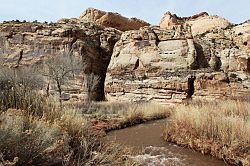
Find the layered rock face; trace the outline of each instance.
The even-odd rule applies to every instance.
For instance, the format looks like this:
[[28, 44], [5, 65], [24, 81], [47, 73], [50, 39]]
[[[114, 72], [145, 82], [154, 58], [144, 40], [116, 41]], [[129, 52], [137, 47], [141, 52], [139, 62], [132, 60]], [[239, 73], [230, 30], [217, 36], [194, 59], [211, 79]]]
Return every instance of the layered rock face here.
[[[106, 89], [109, 94], [111, 99], [118, 100], [130, 100], [134, 101], [149, 100], [164, 102], [180, 101], [191, 96], [188, 94], [194, 90], [194, 97], [219, 98], [223, 98], [249, 96], [250, 80], [249, 76], [250, 70], [249, 37], [249, 22], [237, 26], [233, 26], [222, 18], [215, 16], [210, 16], [206, 13], [202, 13], [191, 17], [181, 18], [168, 13], [164, 17], [160, 27], [144, 27], [139, 30], [124, 32], [121, 38], [115, 46], [113, 55], [110, 61], [108, 78], [106, 82]], [[192, 83], [191, 78], [196, 78]]]
[[[174, 98], [179, 98], [177, 99], [185, 98], [185, 90], [187, 86], [184, 81], [183, 81], [177, 77], [169, 79], [167, 77], [174, 74], [175, 69], [186, 70], [194, 68], [195, 66], [197, 56], [192, 36], [189, 31], [177, 30], [168, 29], [170, 30], [161, 29], [158, 27], [145, 27], [135, 31], [129, 31], [123, 33], [120, 40], [116, 43], [109, 67], [109, 76], [106, 82], [106, 91], [110, 94], [110, 98], [119, 100], [146, 101], [151, 100], [162, 101]], [[176, 90], [176, 83], [178, 88], [179, 91]], [[167, 71], [171, 71], [171, 73], [165, 72]]]
[[192, 97], [221, 98], [249, 96], [250, 92], [250, 21], [239, 25], [233, 25], [222, 18], [215, 16], [210, 16], [206, 13], [202, 13], [194, 16], [181, 18], [169, 13], [165, 14], [160, 26], [144, 26], [149, 24], [139, 22], [125, 18], [118, 14], [104, 12], [93, 9], [89, 9], [78, 19], [61, 19], [56, 23], [50, 24], [9, 22], [0, 24], [0, 61], [5, 63], [16, 64], [22, 55], [21, 65], [38, 63], [50, 56], [67, 53], [71, 52], [74, 56], [78, 56], [82, 57], [84, 69], [84, 80], [92, 79], [97, 81], [93, 86], [89, 94], [90, 99], [99, 101], [104, 99], [104, 81], [108, 100], [141, 101], [175, 102]]
[[142, 20], [141, 20], [134, 18], [127, 18], [117, 13], [107, 12], [99, 10], [93, 8], [89, 8], [78, 18], [81, 20], [82, 20], [90, 22], [94, 22], [105, 27], [112, 27], [122, 31], [133, 30], [137, 30], [142, 27], [147, 26], [151, 25], [150, 24]]
[[113, 54], [110, 64], [110, 69], [123, 68], [127, 69], [130, 67], [134, 68], [137, 61], [139, 61], [139, 68], [158, 68], [163, 70], [168, 69], [182, 68], [184, 69], [191, 68], [195, 66], [195, 60], [197, 56], [193, 40], [190, 32], [183, 31], [179, 30], [167, 30], [161, 29], [157, 27], [144, 27], [139, 30], [135, 31], [128, 31], [123, 33], [120, 40], [116, 43]]
[[22, 56], [21, 65], [22, 65], [40, 62], [45, 58], [55, 55], [71, 53], [76, 56], [81, 56], [83, 60], [85, 80], [88, 80], [89, 76], [98, 78], [89, 93], [90, 100], [104, 100], [104, 83], [106, 75], [106, 71], [112, 54], [114, 45], [120, 37], [120, 31], [110, 28], [105, 29], [92, 23], [80, 22], [75, 23], [55, 24], [27, 23], [22, 23], [10, 22], [6, 23], [0, 24], [0, 56], [1, 62], [12, 64], [15, 64], [20, 57], [20, 53], [22, 52]]
[[248, 46], [250, 31], [246, 29], [248, 29], [250, 24], [244, 24], [233, 27], [233, 28], [214, 30], [211, 32], [200, 35], [195, 36], [194, 38], [199, 55], [205, 60], [202, 67], [206, 67], [206, 63], [210, 67], [215, 70], [223, 70], [224, 72], [241, 71], [246, 72], [250, 72], [249, 67], [249, 44]]
[[220, 29], [224, 29], [231, 25], [232, 25], [229, 21], [221, 17], [217, 16], [211, 16], [207, 13], [205, 12], [189, 17], [179, 17], [174, 14], [172, 14], [169, 12], [167, 12], [162, 19], [160, 25], [161, 28], [165, 28], [174, 27], [180, 25], [182, 26], [187, 24], [191, 26], [192, 33], [194, 36], [198, 34], [201, 34], [207, 32], [212, 32], [210, 31]]

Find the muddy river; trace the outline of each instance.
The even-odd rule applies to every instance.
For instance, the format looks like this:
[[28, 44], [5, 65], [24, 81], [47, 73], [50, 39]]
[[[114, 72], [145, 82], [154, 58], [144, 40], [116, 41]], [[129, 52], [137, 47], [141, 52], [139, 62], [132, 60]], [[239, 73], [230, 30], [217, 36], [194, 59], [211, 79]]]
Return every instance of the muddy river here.
[[225, 166], [226, 164], [221, 160], [219, 160], [208, 155], [204, 155], [200, 153], [193, 150], [177, 146], [177, 145], [165, 142], [161, 136], [167, 120], [159, 120], [157, 121], [151, 122], [120, 130], [113, 131], [108, 133], [107, 139], [124, 145], [132, 148], [136, 150], [140, 151], [140, 155], [136, 156], [129, 156], [133, 159], [144, 163], [144, 165], [151, 166], [166, 166], [164, 165], [173, 166], [216, 166]]

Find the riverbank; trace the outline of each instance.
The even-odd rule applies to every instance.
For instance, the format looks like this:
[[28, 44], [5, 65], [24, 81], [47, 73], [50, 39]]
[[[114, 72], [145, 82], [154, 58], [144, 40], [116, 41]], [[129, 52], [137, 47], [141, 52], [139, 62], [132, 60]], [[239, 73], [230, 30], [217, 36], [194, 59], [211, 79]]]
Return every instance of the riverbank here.
[[208, 154], [225, 161], [230, 164], [241, 165], [246, 166], [250, 164], [250, 151], [249, 147], [250, 139], [250, 105], [248, 102], [232, 101], [216, 101], [210, 102], [200, 101], [198, 102], [194, 102], [187, 105], [180, 105], [176, 107], [176, 111], [170, 116], [170, 120], [167, 124], [164, 133], [164, 138], [166, 141], [175, 143], [179, 145], [183, 146], [199, 151], [204, 154]]
[[104, 133], [103, 132], [107, 133], [111, 131], [116, 130], [122, 129], [134, 126], [135, 125], [142, 124], [148, 122], [157, 120], [164, 119], [170, 116], [174, 109], [174, 107], [172, 106], [166, 106], [160, 105], [156, 103], [130, 103], [124, 106], [125, 105], [117, 105], [113, 103], [103, 103], [100, 110], [100, 107], [97, 112], [91, 114], [90, 117], [93, 131], [100, 132]]
[[[22, 164], [26, 165], [40, 163], [47, 165], [47, 163], [70, 163], [74, 165], [81, 164], [97, 163], [101, 164], [106, 163], [120, 165], [128, 165], [135, 160], [126, 158], [131, 152], [122, 146], [108, 142], [104, 143], [101, 140], [106, 132], [119, 129], [130, 130], [131, 126], [159, 119], [170, 117], [165, 131], [164, 138], [168, 141], [191, 148], [227, 161], [229, 163], [247, 165], [249, 157], [249, 114], [250, 103], [244, 102], [232, 101], [202, 102], [179, 104], [174, 106], [163, 106], [156, 103], [90, 103], [77, 106], [72, 104], [60, 103], [52, 97], [48, 98], [38, 93], [29, 90], [27, 93], [17, 93], [22, 95], [16, 96], [18, 100], [8, 100], [7, 104], [1, 99], [1, 108], [6, 108], [0, 112], [0, 154], [0, 163], [7, 163], [10, 161], [15, 164]], [[155, 136], [154, 132], [159, 130], [151, 129], [141, 134], [141, 139], [138, 141], [146, 142], [142, 140], [148, 135]], [[13, 103], [16, 101], [24, 101], [19, 103]], [[5, 96], [11, 97], [14, 93]], [[158, 134], [156, 139], [160, 138], [160, 134]], [[135, 142], [139, 146], [141, 142]], [[130, 134], [134, 137], [140, 137]], [[25, 152], [29, 151], [30, 155]], [[81, 157], [81, 161], [77, 160]]]
[[162, 133], [168, 120], [169, 119], [163, 119], [159, 120], [156, 120], [137, 125], [119, 130], [110, 131], [105, 138], [109, 142], [113, 141], [128, 147], [134, 151], [136, 151], [136, 154], [128, 156], [132, 161], [136, 162], [141, 163], [141, 165], [174, 166], [185, 166], [189, 165], [196, 166], [224, 166], [226, 165], [223, 161], [210, 156], [211, 155], [204, 155], [200, 153], [190, 149], [181, 147], [171, 143], [166, 142], [162, 138]]
[[[129, 149], [116, 143], [106, 142], [102, 141], [103, 135], [95, 131], [104, 131], [111, 128], [121, 128], [122, 124], [132, 125], [154, 119], [169, 116], [169, 110], [163, 107], [149, 103], [120, 104], [114, 103], [92, 103], [89, 105], [78, 107], [77, 106], [58, 102], [55, 98], [51, 97], [48, 98], [34, 91], [29, 91], [22, 93], [21, 89], [16, 89], [15, 93], [6, 94], [2, 93], [0, 94], [13, 99], [12, 95], [17, 94], [22, 94], [17, 96], [15, 100], [4, 100], [1, 97], [0, 107], [5, 109], [0, 111], [0, 165], [6, 165], [10, 164], [15, 165], [58, 165], [62, 164], [67, 165], [97, 165], [133, 165], [134, 162], [124, 157], [133, 153]], [[107, 119], [107, 125], [99, 125]], [[92, 122], [99, 122], [96, 124]]]
[[[14, 166], [19, 165], [72, 165], [76, 166], [83, 165], [118, 165], [125, 166], [134, 164], [124, 158], [124, 156], [130, 154], [130, 150], [120, 145], [113, 143], [105, 143], [101, 141], [101, 136], [93, 133], [90, 126], [89, 118], [85, 116], [81, 110], [65, 106], [53, 97], [46, 97], [32, 90], [27, 90], [23, 93], [23, 89], [19, 88], [10, 91], [0, 91], [0, 165], [6, 166], [10, 165]], [[4, 97], [8, 98], [6, 101]]]

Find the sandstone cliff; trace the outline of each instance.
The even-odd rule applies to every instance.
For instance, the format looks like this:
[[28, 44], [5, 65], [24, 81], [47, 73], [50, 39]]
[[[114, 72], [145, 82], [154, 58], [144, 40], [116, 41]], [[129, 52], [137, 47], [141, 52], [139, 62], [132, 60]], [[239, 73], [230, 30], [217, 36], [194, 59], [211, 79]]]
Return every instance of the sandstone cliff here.
[[6, 23], [0, 24], [0, 58], [1, 62], [12, 64], [15, 64], [20, 57], [20, 52], [22, 52], [22, 56], [21, 65], [41, 62], [45, 58], [55, 55], [67, 53], [71, 52], [75, 56], [81, 56], [83, 63], [85, 76], [87, 77], [91, 74], [98, 79], [97, 83], [93, 85], [89, 96], [91, 100], [95, 100], [99, 101], [104, 99], [104, 83], [106, 75], [106, 71], [112, 54], [114, 45], [120, 37], [120, 31], [110, 28], [103, 28], [92, 23], [86, 22], [69, 23], [59, 24], [61, 23], [53, 24], [29, 23], [8, 22]]
[[152, 67], [159, 68], [163, 70], [167, 69], [184, 68], [184, 69], [191, 68], [195, 67], [196, 52], [193, 40], [190, 32], [187, 32], [179, 30], [167, 30], [161, 29], [157, 27], [144, 27], [139, 30], [124, 32], [122, 35], [120, 40], [116, 43], [113, 54], [110, 64], [110, 69], [123, 68], [127, 68], [131, 67], [133, 68], [137, 60], [139, 61], [139, 68]]
[[216, 16], [210, 16], [206, 13], [198, 14], [194, 16], [181, 18], [166, 12], [159, 27], [153, 26], [140, 28], [139, 30], [129, 31], [123, 33], [120, 40], [116, 43], [109, 67], [108, 78], [106, 82], [106, 90], [110, 93], [110, 99], [139, 101], [144, 100], [151, 100], [164, 102], [169, 101], [180, 101], [188, 96], [190, 80], [194, 75], [196, 78], [192, 85], [195, 89], [194, 96], [199, 97], [206, 96], [206, 98], [221, 98], [249, 96], [250, 81], [249, 79], [250, 67], [249, 40], [250, 31], [249, 30], [249, 22], [239, 25], [233, 25], [223, 18]]
[[176, 15], [169, 12], [166, 12], [160, 23], [160, 27], [162, 28], [166, 28], [178, 26], [184, 26], [188, 25], [191, 26], [192, 33], [194, 36], [198, 34], [201, 34], [207, 32], [211, 32], [212, 30], [223, 29], [224, 29], [232, 25], [229, 21], [221, 17], [217, 16], [210, 16], [208, 13], [204, 12], [201, 13], [193, 16], [187, 17], [179, 17]]
[[90, 8], [86, 10], [79, 18], [81, 20], [92, 22], [94, 22], [105, 27], [112, 27], [122, 31], [132, 30], [136, 30], [142, 27], [150, 25], [150, 24], [142, 20], [141, 20], [134, 18], [127, 18], [117, 13], [107, 12], [99, 10], [92, 8]]
[[[181, 18], [169, 13], [165, 14], [160, 26], [145, 26], [146, 24], [127, 23], [131, 21], [117, 14], [104, 12], [93, 9], [89, 9], [78, 19], [62, 19], [55, 23], [50, 24], [32, 23], [4, 22], [0, 24], [0, 61], [3, 63], [16, 64], [22, 52], [22, 58], [21, 65], [32, 64], [40, 62], [50, 56], [70, 52], [75, 56], [81, 56], [84, 63], [84, 71], [85, 81], [89, 77], [97, 78], [98, 82], [92, 89], [90, 96], [92, 100], [104, 100], [104, 81], [106, 86], [105, 89], [108, 100], [118, 100], [147, 101], [152, 100], [160, 102], [179, 101], [188, 97], [194, 93], [194, 97], [218, 98], [239, 97], [249, 95], [250, 83], [250, 22], [246, 22], [238, 25], [234, 25], [219, 17], [215, 16], [210, 16], [206, 13], [202, 13], [194, 16]], [[119, 30], [130, 30], [124, 32]]]

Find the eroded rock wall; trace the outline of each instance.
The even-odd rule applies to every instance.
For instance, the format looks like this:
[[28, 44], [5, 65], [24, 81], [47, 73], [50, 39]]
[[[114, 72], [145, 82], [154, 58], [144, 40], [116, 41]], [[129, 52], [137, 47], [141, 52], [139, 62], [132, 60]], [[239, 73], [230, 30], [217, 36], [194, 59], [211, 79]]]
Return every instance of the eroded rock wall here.
[[214, 30], [223, 29], [224, 29], [233, 25], [227, 20], [221, 17], [217, 16], [210, 16], [208, 13], [204, 12], [198, 14], [193, 16], [187, 17], [179, 17], [175, 14], [173, 14], [169, 12], [165, 13], [160, 23], [160, 27], [164, 29], [165, 28], [180, 26], [184, 26], [189, 25], [192, 31], [193, 36], [197, 35], [202, 34], [206, 32], [210, 32]]
[[[22, 59], [20, 65], [32, 64], [41, 62], [48, 57], [60, 54], [71, 52], [75, 56], [81, 56], [84, 64], [84, 75], [86, 80], [92, 77], [98, 81], [93, 88], [89, 95], [90, 99], [99, 101], [104, 99], [104, 82], [108, 100], [144, 101], [170, 102], [177, 101], [181, 101], [193, 94], [193, 97], [220, 98], [237, 97], [249, 95], [250, 83], [250, 23], [248, 22], [238, 25], [233, 25], [224, 20], [220, 22], [222, 18], [218, 17], [210, 16], [206, 13], [203, 13], [190, 17], [181, 18], [171, 14], [166, 14], [160, 26], [144, 26], [148, 24], [141, 24], [138, 26], [132, 26], [122, 19], [122, 24], [111, 18], [116, 17], [120, 21], [121, 15], [92, 10], [88, 10], [80, 19], [62, 19], [57, 22], [52, 24], [7, 22], [0, 24], [0, 62], [15, 65], [20, 58], [20, 54], [22, 54]], [[100, 18], [108, 18], [108, 24], [97, 23]], [[209, 25], [204, 26], [205, 31], [201, 28], [204, 22]], [[191, 78], [196, 78], [190, 83]], [[124, 32], [119, 30], [130, 30]]]
[[[129, 31], [123, 33], [121, 38], [115, 46], [109, 67], [108, 76], [106, 83], [106, 90], [109, 94], [109, 98], [115, 100], [130, 100], [134, 101], [149, 100], [166, 103], [166, 102], [181, 101], [189, 97], [189, 92], [194, 91], [193, 97], [197, 98], [202, 97], [213, 99], [218, 98], [239, 98], [243, 96], [249, 96], [250, 92], [249, 61], [250, 57], [249, 50], [249, 22], [239, 25], [234, 26], [222, 18], [215, 16], [210, 16], [206, 13], [202, 13], [191, 17], [180, 18], [175, 15], [165, 14], [162, 24], [158, 27], [153, 26], [140, 28], [139, 30]], [[196, 79], [191, 87], [188, 80], [195, 77]], [[206, 23], [203, 28], [193, 25], [199, 25], [202, 23]], [[193, 29], [196, 28], [197, 34]]]
[[32, 64], [41, 62], [48, 57], [63, 54], [72, 53], [73, 55], [82, 57], [85, 80], [90, 76], [98, 78], [96, 82], [92, 86], [89, 95], [90, 100], [95, 100], [97, 101], [104, 100], [104, 83], [105, 81], [107, 68], [113, 51], [113, 47], [120, 37], [120, 31], [110, 28], [103, 28], [90, 22], [78, 22], [73, 24], [69, 23], [61, 24], [52, 24], [30, 23], [24, 23], [11, 22], [0, 24], [0, 58], [2, 62], [15, 65], [20, 58], [20, 52], [22, 52], [22, 58], [20, 65]]
[[138, 60], [139, 64], [138, 68], [159, 68], [163, 70], [168, 69], [176, 69], [180, 68], [185, 69], [195, 67], [196, 52], [193, 40], [191, 34], [187, 32], [181, 31], [169, 30], [164, 30], [157, 27], [144, 27], [139, 30], [135, 31], [128, 31], [123, 33], [120, 40], [116, 43], [111, 61], [109, 67], [110, 69], [123, 68], [134, 68]]

